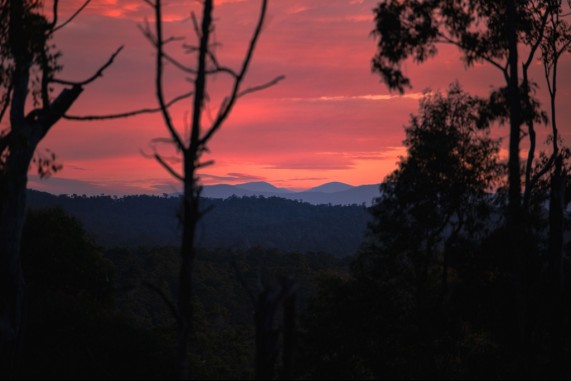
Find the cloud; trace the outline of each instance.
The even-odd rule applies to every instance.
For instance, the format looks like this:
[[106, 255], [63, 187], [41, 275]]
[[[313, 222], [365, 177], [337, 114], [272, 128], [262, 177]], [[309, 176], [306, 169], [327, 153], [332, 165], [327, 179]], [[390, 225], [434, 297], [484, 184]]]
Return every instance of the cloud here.
[[331, 102], [356, 101], [383, 101], [409, 99], [414, 100], [418, 100], [423, 98], [428, 93], [424, 92], [417, 92], [413, 93], [392, 95], [393, 94], [374, 94], [356, 95], [326, 96], [312, 97], [306, 98], [302, 97], [284, 98], [283, 100], [289, 101], [306, 102]]
[[305, 12], [311, 9], [310, 7], [302, 5], [294, 5], [294, 6], [290, 8], [287, 10], [288, 14], [296, 14], [300, 13]]
[[267, 178], [260, 176], [246, 174], [240, 173], [232, 172], [228, 173], [224, 176], [208, 174], [201, 174], [200, 176], [204, 183], [213, 184], [213, 183], [222, 182], [229, 183], [240, 182], [263, 181]]

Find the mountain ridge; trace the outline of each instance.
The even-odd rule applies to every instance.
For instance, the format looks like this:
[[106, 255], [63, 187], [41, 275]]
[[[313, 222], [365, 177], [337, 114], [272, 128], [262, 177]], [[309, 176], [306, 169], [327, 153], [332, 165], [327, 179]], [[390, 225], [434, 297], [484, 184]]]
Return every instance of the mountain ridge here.
[[295, 192], [284, 188], [279, 188], [267, 182], [252, 182], [234, 185], [226, 184], [205, 185], [203, 188], [202, 196], [206, 198], [221, 199], [226, 199], [233, 196], [240, 197], [278, 197], [305, 202], [315, 205], [329, 204], [336, 205], [350, 205], [355, 204], [360, 205], [364, 204], [368, 206], [372, 205], [375, 198], [379, 197], [380, 193], [380, 184], [370, 184], [355, 186], [340, 182], [331, 182], [322, 184], [304, 191]]

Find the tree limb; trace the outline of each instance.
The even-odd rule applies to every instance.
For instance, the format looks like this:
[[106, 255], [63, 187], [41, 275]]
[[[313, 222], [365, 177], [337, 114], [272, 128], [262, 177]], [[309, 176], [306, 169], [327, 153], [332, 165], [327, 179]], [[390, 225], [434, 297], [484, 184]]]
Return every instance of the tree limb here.
[[163, 166], [172, 176], [181, 181], [184, 181], [184, 176], [183, 176], [177, 172], [157, 153], [153, 155], [157, 162]]
[[52, 30], [56, 26], [58, 18], [58, 10], [59, 0], [54, 0], [53, 3], [52, 14], [53, 12], [53, 19], [49, 26], [49, 29]]
[[155, 7], [155, 15], [156, 19], [155, 24], [156, 29], [157, 51], [156, 84], [156, 93], [160, 108], [160, 110], [166, 125], [173, 139], [181, 150], [185, 149], [183, 141], [176, 130], [164, 99], [163, 88], [163, 59], [164, 55], [163, 46], [161, 4], [161, 0], [156, 0]]
[[91, 1], [92, 0], [87, 0], [83, 3], [81, 7], [76, 10], [67, 20], [58, 26], [54, 26], [57, 21], [57, 0], [54, 3], [54, 16], [53, 25], [51, 29], [50, 34], [54, 33], [58, 30], [63, 28], [64, 27], [76, 18]]
[[235, 80], [231, 95], [228, 97], [228, 101], [226, 107], [222, 108], [215, 121], [211, 127], [200, 140], [200, 145], [205, 145], [212, 136], [220, 127], [229, 114], [240, 92], [240, 87], [243, 79], [246, 73], [253, 55], [253, 52], [261, 32], [267, 8], [267, 0], [262, 0], [260, 13], [256, 27], [250, 41], [247, 52], [240, 71]]
[[13, 82], [10, 82], [10, 84], [7, 90], [6, 89], [6, 93], [4, 101], [0, 110], [0, 122], [2, 121], [5, 114], [10, 104], [12, 89], [13, 91]]
[[80, 86], [84, 86], [94, 81], [98, 78], [103, 76], [104, 70], [108, 68], [112, 64], [116, 57], [121, 51], [125, 46], [120, 46], [110, 57], [105, 64], [100, 67], [94, 75], [83, 81], [77, 82], [57, 79], [57, 78], [50, 79], [49, 82], [54, 83], [65, 85]]
[[280, 75], [272, 80], [262, 84], [248, 88], [240, 92], [237, 96], [237, 97], [241, 97], [248, 94], [262, 90], [263, 90], [275, 85], [285, 78], [285, 76], [284, 75]]
[[[69, 120], [88, 121], [101, 120], [116, 119], [129, 117], [144, 114], [160, 112], [162, 108], [158, 107], [156, 108], [147, 108], [125, 112], [116, 114], [98, 115], [75, 116], [73, 115], [63, 115], [63, 118]], [[171, 106], [181, 100], [191, 97], [194, 94], [191, 92], [179, 96], [164, 105], [168, 108]]]

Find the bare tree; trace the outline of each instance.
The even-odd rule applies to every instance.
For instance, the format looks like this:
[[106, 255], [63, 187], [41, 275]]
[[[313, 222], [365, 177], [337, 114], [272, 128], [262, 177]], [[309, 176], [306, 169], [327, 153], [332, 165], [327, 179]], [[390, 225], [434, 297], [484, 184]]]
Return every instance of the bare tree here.
[[[259, 15], [241, 64], [237, 69], [220, 64], [213, 48], [212, 36], [214, 29], [213, 12], [214, 0], [206, 0], [202, 1], [202, 13], [200, 20], [193, 12], [192, 17], [194, 33], [198, 41], [197, 45], [185, 45], [187, 51], [194, 53], [196, 61], [189, 66], [177, 60], [165, 50], [164, 46], [178, 38], [166, 37], [163, 32], [161, 0], [144, 0], [154, 9], [155, 17], [154, 31], [147, 23], [141, 30], [156, 49], [156, 94], [169, 135], [168, 141], [173, 144], [182, 157], [182, 173], [176, 170], [169, 159], [164, 157], [155, 150], [153, 155], [158, 162], [169, 173], [184, 184], [180, 217], [182, 225], [181, 262], [177, 304], [169, 303], [177, 318], [179, 332], [178, 353], [179, 374], [181, 379], [187, 379], [190, 374], [188, 358], [189, 342], [192, 331], [193, 313], [191, 298], [193, 294], [192, 279], [194, 261], [196, 256], [195, 237], [196, 227], [204, 212], [200, 207], [201, 187], [197, 170], [213, 163], [201, 161], [202, 156], [207, 150], [209, 142], [230, 114], [237, 100], [243, 96], [273, 86], [285, 77], [279, 76], [269, 81], [253, 87], [243, 88], [243, 83], [252, 59], [254, 51], [263, 27], [268, 0], [261, 0]], [[176, 127], [165, 102], [163, 73], [165, 62], [182, 71], [192, 84], [192, 105], [188, 136], [184, 136]], [[208, 86], [208, 79], [218, 75], [228, 76], [232, 82], [230, 92], [223, 99], [216, 114], [209, 125], [203, 125], [206, 103], [209, 99]]]

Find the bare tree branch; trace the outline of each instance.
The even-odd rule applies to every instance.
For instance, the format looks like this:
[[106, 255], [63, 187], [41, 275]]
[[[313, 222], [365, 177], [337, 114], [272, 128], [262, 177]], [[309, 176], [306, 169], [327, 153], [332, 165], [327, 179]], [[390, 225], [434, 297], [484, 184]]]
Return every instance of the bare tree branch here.
[[104, 65], [100, 67], [98, 71], [94, 75], [83, 81], [77, 82], [72, 81], [62, 80], [55, 78], [50, 79], [49, 82], [56, 83], [64, 85], [83, 86], [88, 84], [94, 81], [98, 78], [103, 76], [104, 70], [108, 68], [113, 62], [116, 57], [125, 46], [120, 46], [110, 57]]
[[266, 89], [277, 84], [278, 83], [282, 80], [285, 79], [285, 75], [280, 75], [272, 80], [262, 84], [248, 88], [240, 92], [237, 96], [237, 97], [241, 97], [248, 94]]
[[53, 2], [53, 6], [52, 10], [53, 18], [52, 22], [49, 27], [49, 29], [54, 30], [52, 29], [56, 26], [58, 18], [58, 10], [59, 0], [54, 0]]
[[156, 0], [155, 7], [155, 17], [157, 56], [156, 79], [156, 93], [162, 115], [166, 125], [173, 139], [181, 150], [185, 150], [184, 143], [175, 128], [166, 103], [164, 99], [163, 88], [163, 59], [164, 55], [163, 46], [162, 23], [161, 6], [161, 0]]
[[75, 19], [91, 1], [92, 0], [87, 0], [83, 3], [81, 7], [76, 10], [67, 20], [58, 26], [54, 26], [57, 20], [57, 0], [54, 4], [54, 18], [53, 23], [54, 25], [50, 32], [50, 34], [54, 34], [57, 30], [61, 29]]
[[[129, 117], [144, 114], [160, 112], [163, 110], [159, 107], [154, 108], [147, 108], [125, 112], [116, 114], [98, 115], [75, 116], [73, 115], [64, 115], [63, 118], [69, 120], [88, 121], [101, 120], [116, 119]], [[175, 98], [166, 104], [164, 105], [168, 108], [179, 101], [190, 97], [194, 94], [191, 92], [179, 96]]]
[[184, 181], [184, 177], [173, 169], [158, 153], [154, 153], [154, 157], [172, 176], [181, 181]]
[[220, 127], [229, 114], [240, 92], [240, 87], [243, 79], [247, 71], [257, 42], [260, 35], [267, 8], [267, 0], [262, 0], [260, 13], [257, 24], [249, 44], [247, 52], [240, 71], [235, 80], [231, 95], [228, 97], [228, 101], [225, 107], [221, 111], [212, 126], [200, 140], [200, 145], [205, 145], [212, 136]]
[[196, 166], [197, 170], [199, 168], [203, 168], [214, 164], [216, 162], [213, 160], [208, 160], [208, 161], [200, 163], [199, 162]]
[[202, 34], [200, 31], [199, 24], [197, 20], [196, 16], [194, 12], [191, 12], [191, 19], [193, 26], [193, 28], [197, 36], [198, 41], [199, 40], [202, 38]]

